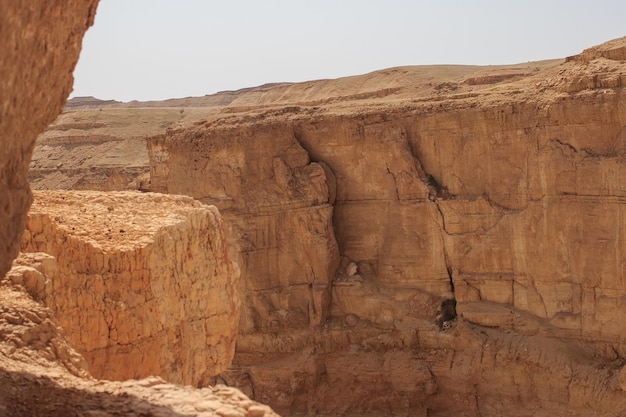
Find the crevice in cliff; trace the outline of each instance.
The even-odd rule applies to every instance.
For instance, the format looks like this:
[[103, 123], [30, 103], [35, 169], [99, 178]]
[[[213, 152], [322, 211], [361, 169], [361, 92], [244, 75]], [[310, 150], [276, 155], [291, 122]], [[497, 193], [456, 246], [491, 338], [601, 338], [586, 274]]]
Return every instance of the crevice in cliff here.
[[457, 300], [456, 302], [455, 286], [453, 276], [453, 268], [450, 262], [446, 247], [444, 241], [443, 252], [445, 265], [448, 276], [450, 289], [450, 294], [442, 301], [440, 306], [441, 312], [438, 318], [437, 323], [440, 330], [446, 330], [451, 326], [451, 322], [455, 320], [457, 316], [456, 308]]
[[425, 177], [421, 179], [423, 180], [429, 188], [431, 196], [438, 198], [450, 198], [451, 195], [447, 187], [437, 180], [433, 175], [429, 173], [425, 173]]
[[446, 235], [450, 237], [450, 233], [446, 229], [446, 224], [445, 217], [436, 198], [430, 201], [432, 201], [436, 208], [441, 220], [441, 229], [443, 232], [441, 237], [442, 241], [443, 258], [446, 270], [448, 276], [450, 293], [440, 304], [440, 313], [437, 317], [437, 324], [440, 330], [446, 330], [451, 327], [451, 323], [457, 318], [456, 306], [457, 302], [456, 297], [454, 279], [454, 270], [450, 260], [446, 245]]
[[478, 385], [474, 385], [474, 390], [473, 394], [474, 404], [475, 408], [478, 413], [478, 416], [481, 416], [482, 414], [480, 410], [479, 392], [479, 388]]
[[[563, 156], [568, 157], [578, 156], [584, 158], [614, 158], [619, 156], [620, 152], [616, 149], [599, 150], [588, 147], [578, 149], [570, 143], [558, 138], [551, 138], [548, 143], [560, 151]], [[616, 143], [622, 142], [620, 141]]]
[[402, 127], [407, 144], [407, 147], [410, 154], [415, 163], [417, 171], [419, 172], [419, 179], [429, 188], [429, 197], [432, 201], [435, 198], [442, 198], [447, 199], [455, 197], [452, 193], [451, 195], [446, 185], [430, 172], [427, 171], [423, 162], [423, 157], [417, 148], [417, 140], [414, 140], [410, 127], [406, 126]]
[[391, 171], [389, 167], [386, 167], [386, 169], [389, 175], [391, 175], [392, 179], [393, 179], [395, 192], [396, 198], [396, 200], [400, 200], [400, 197], [398, 187], [397, 179], [395, 174]]
[[[325, 177], [328, 190], [327, 203], [332, 208], [330, 225], [329, 229], [331, 235], [327, 237], [333, 242], [336, 250], [336, 259], [340, 259], [341, 254], [337, 242], [337, 232], [334, 217], [335, 206], [337, 202], [337, 182], [335, 174], [329, 164], [317, 156], [306, 144], [302, 137], [302, 133], [297, 125], [292, 125], [292, 132], [293, 138], [297, 145], [306, 152], [309, 160], [309, 164], [316, 163], [322, 167]], [[337, 262], [335, 269], [329, 276], [327, 299], [322, 305], [316, 305], [314, 290], [314, 283], [316, 280], [314, 268], [310, 267], [313, 278], [313, 282], [307, 284], [309, 301], [308, 310], [308, 320], [311, 327], [319, 326], [325, 323], [329, 315], [330, 307], [332, 304], [332, 291], [333, 281], [332, 277], [336, 276], [339, 268], [339, 262]], [[396, 186], [396, 195], [397, 193], [397, 184]]]
[[[439, 203], [439, 199], [450, 199], [456, 197], [450, 193], [447, 187], [431, 173], [426, 171], [419, 151], [417, 148], [417, 141], [412, 139], [412, 130], [407, 126], [403, 126], [404, 136], [407, 143], [407, 147], [419, 173], [419, 178], [429, 189], [428, 200], [433, 203], [439, 215], [442, 233], [441, 237], [442, 243], [443, 257], [448, 277], [450, 293], [440, 304], [440, 313], [437, 317], [437, 323], [440, 330], [446, 330], [457, 317], [456, 308], [457, 303], [456, 299], [454, 279], [454, 270], [449, 257], [446, 245], [446, 237], [451, 235], [447, 228], [445, 215]], [[389, 168], [386, 169], [391, 174]]]
[[[447, 229], [446, 223], [445, 216], [437, 199], [435, 198], [431, 198], [430, 200], [435, 206], [439, 215], [441, 222], [443, 232], [448, 236], [452, 236], [453, 234], [454, 233], [450, 233]], [[445, 242], [444, 244], [444, 254], [447, 261], [447, 253], [445, 253]], [[446, 262], [446, 267], [448, 267], [447, 263]]]

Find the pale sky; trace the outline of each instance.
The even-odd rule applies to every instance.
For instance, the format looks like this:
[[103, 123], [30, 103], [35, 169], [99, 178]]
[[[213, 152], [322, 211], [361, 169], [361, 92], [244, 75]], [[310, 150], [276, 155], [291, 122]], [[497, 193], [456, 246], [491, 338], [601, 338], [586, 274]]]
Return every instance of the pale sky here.
[[565, 57], [597, 44], [626, 35], [626, 0], [530, 0], [518, 1], [496, 0], [141, 0], [100, 0], [94, 26], [86, 34], [80, 59], [75, 72], [74, 96], [87, 96], [125, 101], [161, 99], [202, 95], [254, 86], [272, 82], [294, 82], [362, 74], [372, 71], [402, 65], [460, 64], [497, 65]]

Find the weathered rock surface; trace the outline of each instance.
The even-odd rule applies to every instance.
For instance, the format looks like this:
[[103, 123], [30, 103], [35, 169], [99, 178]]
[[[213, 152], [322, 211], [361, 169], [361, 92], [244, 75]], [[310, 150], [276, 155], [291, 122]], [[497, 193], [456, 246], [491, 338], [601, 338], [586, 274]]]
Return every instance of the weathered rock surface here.
[[[0, 53], [0, 130], [3, 136], [0, 152], [0, 278], [0, 336], [0, 415], [7, 417], [79, 415], [92, 416], [179, 416], [183, 414], [211, 417], [220, 416], [276, 416], [268, 407], [253, 402], [233, 388], [197, 389], [167, 384], [158, 379], [122, 383], [100, 382], [88, 378], [84, 360], [68, 343], [52, 311], [32, 299], [51, 301], [55, 290], [49, 286], [56, 280], [55, 258], [41, 253], [24, 255], [9, 274], [4, 276], [17, 254], [28, 208], [32, 198], [26, 178], [26, 174], [36, 136], [58, 115], [72, 87], [72, 72], [77, 60], [83, 35], [93, 21], [98, 0], [65, 0], [52, 2], [22, 2], [0, 1], [0, 38], [3, 42]], [[82, 329], [69, 329], [77, 334]]]
[[107, 379], [125, 379], [159, 375], [172, 382], [199, 385], [229, 366], [233, 355], [239, 315], [238, 266], [230, 259], [221, 220], [217, 210], [186, 197], [126, 192], [119, 193], [38, 191], [28, 216], [26, 229], [22, 241], [22, 252], [45, 252], [57, 260], [42, 271], [49, 282], [43, 290], [31, 291], [55, 313], [74, 347], [85, 357], [94, 376]]
[[[218, 378], [290, 414], [474, 416], [623, 416], [626, 412], [624, 365], [626, 346], [619, 310], [624, 303], [623, 228], [624, 93], [626, 40], [618, 39], [559, 62], [504, 68], [397, 68], [340, 80], [268, 86], [214, 99], [202, 121], [188, 119], [188, 125], [149, 139], [151, 182], [141, 188], [184, 193], [219, 206], [232, 227], [242, 259], [244, 308], [234, 365]], [[50, 175], [62, 170], [63, 144], [80, 139], [80, 126], [67, 124], [73, 140], [59, 135], [45, 144], [57, 165], [48, 166], [44, 152], [39, 160]], [[57, 180], [64, 187], [129, 188], [121, 160], [106, 180]], [[48, 297], [45, 274], [37, 275], [49, 260], [39, 259], [42, 266], [11, 277], [41, 299]], [[124, 154], [107, 144], [106, 152]], [[84, 158], [81, 152], [67, 168]]]
[[0, 283], [0, 299], [1, 303], [0, 324], [0, 358], [5, 359], [9, 358], [26, 366], [30, 365], [42, 367], [52, 366], [70, 374], [81, 377], [89, 377], [85, 360], [71, 346], [67, 341], [62, 329], [51, 311], [33, 299], [24, 289], [35, 292], [40, 289], [40, 278], [44, 278], [44, 274], [50, 263], [54, 263], [54, 259], [45, 254], [30, 254], [26, 257], [22, 257]]
[[34, 150], [28, 178], [33, 189], [82, 189], [106, 191], [136, 189], [150, 191], [148, 154], [145, 147], [145, 137], [160, 134], [167, 129], [198, 123], [211, 119], [271, 107], [282, 106], [281, 113], [292, 113], [302, 106], [309, 108], [346, 105], [367, 106], [374, 102], [396, 102], [400, 99], [430, 99], [452, 93], [465, 94], [473, 90], [490, 87], [484, 79], [492, 80], [520, 78], [557, 64], [560, 60], [515, 65], [482, 67], [457, 65], [449, 66], [422, 66], [393, 68], [341, 79], [293, 83], [270, 84], [198, 97], [142, 102], [135, 101], [126, 103], [80, 96], [69, 100], [62, 114], [39, 136]]
[[65, 0], [60, 2], [49, 2], [42, 4], [27, 2], [0, 2], [0, 37], [3, 43], [0, 53], [0, 131], [2, 135], [2, 145], [0, 149], [0, 235], [0, 276], [5, 275], [18, 251], [18, 242], [24, 226], [25, 216], [32, 199], [27, 180], [27, 172], [36, 137], [59, 114], [72, 87], [73, 78], [72, 73], [79, 56], [83, 34], [93, 22], [97, 0]]
[[[152, 184], [161, 191], [186, 194], [219, 205], [242, 239], [244, 310], [234, 366], [221, 378], [284, 413], [454, 415], [464, 416], [623, 415], [626, 406], [619, 375], [626, 356], [625, 325], [616, 314], [624, 301], [623, 222], [625, 138], [624, 81], [626, 66], [621, 59], [625, 38], [586, 51], [580, 57], [536, 71], [484, 73], [433, 86], [430, 95], [409, 99], [401, 91], [368, 98], [357, 109], [352, 98], [279, 109], [271, 98], [295, 86], [279, 86], [277, 91], [257, 95], [256, 107], [231, 107], [229, 114], [149, 139]], [[310, 292], [295, 290], [306, 283], [314, 290], [318, 281], [305, 277], [308, 272], [330, 289], [322, 320], [300, 320], [307, 305], [319, 306]], [[304, 205], [306, 212], [328, 213], [323, 218], [298, 215]], [[286, 209], [298, 217], [295, 223], [284, 217]], [[292, 148], [304, 155], [290, 160]], [[303, 250], [315, 256], [293, 258]], [[308, 175], [320, 166], [324, 175]], [[333, 227], [324, 226], [331, 215]]]
[[325, 165], [310, 161], [307, 152], [299, 145], [291, 128], [257, 125], [246, 129], [207, 130], [200, 138], [195, 132], [185, 131], [151, 140], [149, 150], [154, 162], [151, 166], [151, 186], [158, 191], [191, 195], [208, 204], [215, 204], [233, 227], [242, 260], [242, 274], [246, 276], [240, 332], [275, 331], [321, 325], [326, 321], [329, 311], [331, 281], [339, 263], [338, 251], [332, 229], [332, 205], [334, 198], [334, 179]]
[[205, 417], [232, 416], [251, 417], [276, 416], [269, 407], [254, 402], [235, 389], [222, 386], [199, 389], [170, 384], [157, 377], [121, 382], [99, 381], [90, 377], [85, 360], [69, 344], [52, 311], [33, 299], [26, 291], [39, 294], [40, 287], [36, 276], [44, 277], [54, 265], [54, 258], [44, 253], [22, 254], [0, 285], [0, 396], [0, 415], [8, 417], [29, 416], [63, 416], [70, 415], [93, 416], [144, 416], [149, 415], [170, 416], [191, 415]]

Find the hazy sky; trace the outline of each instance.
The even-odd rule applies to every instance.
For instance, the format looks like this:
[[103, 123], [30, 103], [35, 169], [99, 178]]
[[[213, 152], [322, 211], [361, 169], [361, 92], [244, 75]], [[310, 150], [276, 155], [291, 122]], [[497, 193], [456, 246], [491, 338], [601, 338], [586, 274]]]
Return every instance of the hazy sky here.
[[76, 69], [73, 96], [91, 95], [102, 99], [143, 100], [196, 96], [254, 86], [270, 82], [299, 81], [355, 75], [399, 65], [454, 64], [509, 64], [574, 55], [586, 48], [626, 34], [626, 0], [529, 0], [521, 1], [491, 0], [118, 0], [100, 0], [95, 24], [86, 34], [80, 59]]

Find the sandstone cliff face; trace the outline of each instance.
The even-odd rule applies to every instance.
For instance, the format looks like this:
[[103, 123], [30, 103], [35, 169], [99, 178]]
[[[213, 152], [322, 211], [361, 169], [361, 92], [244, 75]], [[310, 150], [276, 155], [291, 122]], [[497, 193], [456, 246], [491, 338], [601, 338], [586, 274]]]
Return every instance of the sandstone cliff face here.
[[[544, 414], [619, 416], [626, 408], [617, 376], [626, 355], [625, 325], [616, 313], [624, 302], [623, 222], [625, 97], [622, 88], [626, 75], [622, 40], [590, 50], [546, 72], [499, 84], [518, 76], [471, 83], [495, 86], [457, 94], [455, 85], [446, 87], [453, 94], [352, 109], [346, 106], [258, 111], [173, 131], [149, 140], [152, 181], [163, 192], [183, 193], [220, 206], [254, 251], [244, 249], [243, 285], [247, 309], [233, 367], [221, 377], [285, 413], [405, 413], [429, 415], [540, 415]], [[301, 277], [310, 269], [330, 288], [324, 320], [289, 320], [309, 305], [319, 305], [310, 293], [294, 291], [293, 283], [317, 283]], [[296, 200], [307, 201], [308, 212], [326, 210], [325, 218], [299, 217], [295, 224], [279, 214]], [[283, 257], [293, 245], [316, 255], [289, 263]], [[319, 187], [312, 176], [302, 174], [318, 165], [326, 168]], [[289, 162], [288, 150], [304, 148], [307, 156], [297, 163]], [[259, 211], [276, 220], [259, 228]], [[321, 227], [332, 215], [333, 227]], [[271, 293], [270, 303], [260, 296]]]
[[149, 144], [149, 151], [153, 160], [151, 178], [153, 188], [157, 191], [191, 195], [203, 202], [216, 205], [233, 228], [237, 241], [235, 245], [241, 254], [242, 272], [246, 277], [240, 326], [242, 333], [283, 330], [322, 325], [328, 317], [331, 281], [339, 261], [337, 246], [332, 231], [332, 204], [334, 197], [334, 179], [325, 165], [310, 162], [307, 152], [299, 145], [290, 127], [256, 126], [251, 128], [204, 130], [201, 135], [187, 131], [154, 139]]
[[56, 264], [49, 267], [45, 274], [49, 282], [39, 297], [56, 315], [74, 347], [84, 355], [94, 376], [107, 379], [124, 379], [159, 375], [173, 382], [197, 385], [228, 367], [233, 356], [239, 309], [238, 285], [239, 271], [228, 255], [226, 240], [217, 210], [188, 198], [135, 193], [65, 192], [39, 191], [29, 214], [22, 244], [23, 252], [44, 252], [56, 258]]
[[0, 37], [4, 45], [0, 49], [0, 90], [2, 94], [0, 101], [0, 130], [3, 136], [0, 151], [0, 222], [3, 226], [0, 230], [0, 276], [5, 275], [18, 251], [18, 242], [24, 226], [25, 216], [31, 201], [31, 197], [26, 177], [35, 138], [59, 114], [72, 87], [72, 72], [77, 61], [83, 35], [93, 21], [98, 0], [66, 0], [41, 4], [26, 2], [0, 2]]
[[[55, 289], [50, 282], [63, 282], [65, 277], [55, 275], [57, 271], [55, 259], [47, 254], [38, 253], [23, 255], [9, 273], [5, 275], [17, 253], [28, 209], [32, 199], [26, 178], [26, 174], [36, 136], [59, 114], [72, 86], [72, 72], [77, 60], [83, 34], [93, 22], [97, 0], [64, 0], [52, 2], [22, 2], [0, 1], [0, 37], [3, 43], [0, 49], [0, 130], [3, 136], [0, 153], [0, 297], [0, 414], [7, 417], [77, 415], [103, 416], [108, 415], [141, 416], [149, 415], [174, 416], [182, 415], [271, 417], [276, 415], [268, 407], [251, 401], [235, 389], [223, 387], [196, 389], [168, 384], [158, 378], [124, 383], [101, 382], [89, 379], [84, 360], [67, 341], [53, 311], [42, 306], [38, 301], [44, 301], [54, 304]], [[71, 328], [75, 335], [83, 329]]]

